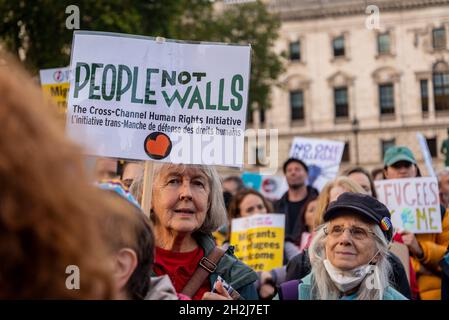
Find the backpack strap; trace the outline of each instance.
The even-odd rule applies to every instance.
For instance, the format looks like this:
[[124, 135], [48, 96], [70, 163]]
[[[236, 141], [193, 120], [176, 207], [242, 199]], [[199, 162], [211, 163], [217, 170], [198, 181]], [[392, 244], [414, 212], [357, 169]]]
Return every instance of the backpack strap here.
[[200, 261], [198, 266], [194, 273], [188, 282], [183, 289], [181, 293], [191, 298], [195, 295], [204, 282], [211, 273], [215, 272], [218, 263], [225, 253], [225, 251], [215, 246], [214, 248], [207, 257], [204, 256]]
[[294, 279], [296, 280], [291, 280], [283, 283], [279, 285], [280, 290], [279, 295], [280, 300], [298, 300], [298, 287], [301, 282], [300, 280]]

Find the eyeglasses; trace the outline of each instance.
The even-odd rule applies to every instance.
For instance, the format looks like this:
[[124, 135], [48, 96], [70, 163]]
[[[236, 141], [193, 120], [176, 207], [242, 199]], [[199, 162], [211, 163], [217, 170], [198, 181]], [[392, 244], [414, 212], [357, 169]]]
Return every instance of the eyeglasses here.
[[334, 238], [338, 238], [339, 237], [344, 233], [346, 229], [348, 229], [350, 233], [352, 238], [359, 240], [363, 240], [367, 238], [370, 234], [376, 235], [375, 233], [371, 231], [361, 227], [354, 227], [356, 226], [350, 227], [334, 226], [329, 230], [326, 226], [324, 229], [324, 233]]

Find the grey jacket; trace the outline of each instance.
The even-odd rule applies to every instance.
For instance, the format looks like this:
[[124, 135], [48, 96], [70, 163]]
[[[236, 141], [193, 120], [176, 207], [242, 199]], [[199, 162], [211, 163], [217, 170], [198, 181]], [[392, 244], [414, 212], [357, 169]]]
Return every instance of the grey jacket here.
[[164, 276], [151, 277], [150, 288], [147, 294], [143, 300], [178, 300], [178, 295], [177, 297], [176, 291], [168, 275], [162, 275]]

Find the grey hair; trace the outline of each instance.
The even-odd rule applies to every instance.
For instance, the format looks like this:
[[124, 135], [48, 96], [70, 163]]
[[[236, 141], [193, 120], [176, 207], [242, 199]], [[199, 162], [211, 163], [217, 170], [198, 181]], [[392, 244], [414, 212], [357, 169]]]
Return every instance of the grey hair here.
[[[324, 231], [324, 228], [328, 227], [330, 223], [325, 223], [318, 228], [317, 232], [312, 241], [309, 250], [309, 255], [312, 268], [312, 278], [311, 299], [318, 300], [336, 300], [340, 298], [341, 293], [332, 281], [328, 274], [323, 262], [326, 258], [325, 245], [327, 236]], [[392, 269], [387, 257], [389, 253], [389, 248], [388, 243], [382, 231], [378, 225], [370, 225], [371, 229], [375, 234], [374, 240], [376, 245], [376, 251], [378, 251], [378, 260], [375, 266], [373, 266], [373, 277], [368, 276], [364, 279], [357, 292], [357, 300], [382, 300], [386, 288], [391, 285], [389, 279]], [[374, 283], [368, 282], [373, 279]]]
[[[179, 172], [183, 172], [188, 168], [195, 168], [202, 172], [207, 178], [209, 183], [210, 191], [208, 199], [208, 209], [205, 220], [200, 228], [196, 232], [206, 233], [207, 234], [217, 230], [220, 227], [224, 225], [227, 221], [227, 216], [224, 204], [223, 191], [220, 178], [214, 166], [198, 165], [175, 164], [158, 162], [153, 164], [153, 184], [158, 179], [160, 174], [164, 171], [175, 167]], [[133, 194], [137, 198], [141, 197], [143, 181], [142, 176], [133, 181], [137, 184], [131, 186], [131, 191], [137, 191], [140, 195]], [[151, 210], [150, 217], [153, 222], [156, 222], [154, 213]]]

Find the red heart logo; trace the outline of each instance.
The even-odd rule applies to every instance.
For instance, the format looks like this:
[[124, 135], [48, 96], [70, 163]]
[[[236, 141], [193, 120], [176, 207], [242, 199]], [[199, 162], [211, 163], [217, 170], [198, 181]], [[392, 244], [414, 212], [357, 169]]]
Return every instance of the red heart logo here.
[[154, 132], [148, 136], [145, 141], [145, 150], [148, 155], [152, 158], [159, 159], [165, 158], [169, 154], [171, 150], [171, 141], [168, 136], [163, 133], [159, 132]]

